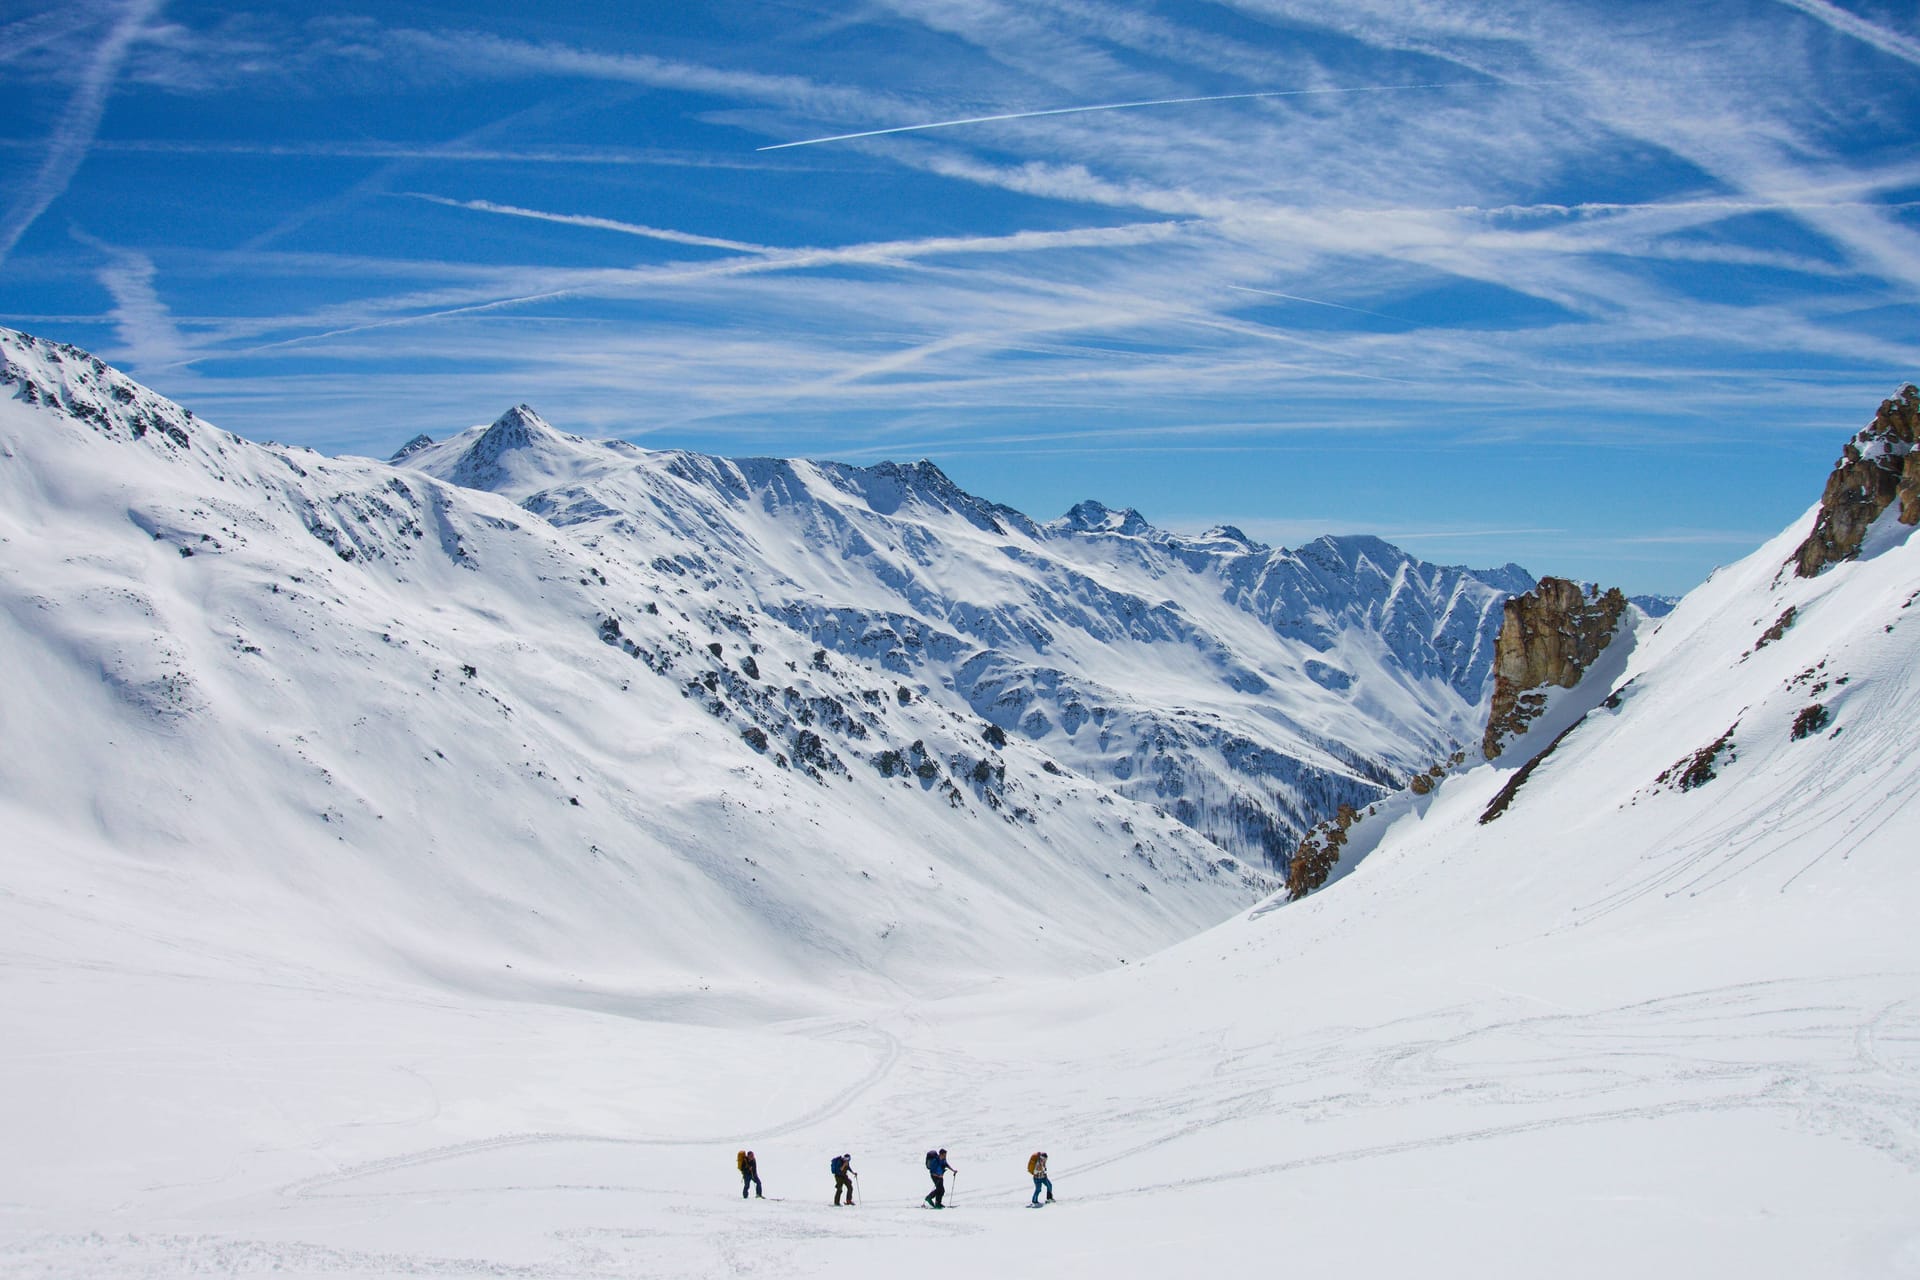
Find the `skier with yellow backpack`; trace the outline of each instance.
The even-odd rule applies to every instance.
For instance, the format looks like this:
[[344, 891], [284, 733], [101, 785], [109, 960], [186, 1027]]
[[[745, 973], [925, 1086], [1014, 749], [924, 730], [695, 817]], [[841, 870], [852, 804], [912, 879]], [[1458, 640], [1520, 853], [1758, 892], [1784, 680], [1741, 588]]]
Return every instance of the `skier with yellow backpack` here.
[[1047, 1170], [1048, 1155], [1043, 1150], [1031, 1155], [1026, 1169], [1034, 1182], [1033, 1197], [1029, 1207], [1041, 1207], [1040, 1195], [1043, 1188], [1046, 1193], [1046, 1203], [1052, 1203], [1054, 1199], [1053, 1189]]
[[756, 1197], [764, 1198], [760, 1180], [757, 1170], [757, 1159], [753, 1151], [743, 1150], [737, 1154], [737, 1168], [743, 1178], [742, 1198], [747, 1198], [750, 1185]]

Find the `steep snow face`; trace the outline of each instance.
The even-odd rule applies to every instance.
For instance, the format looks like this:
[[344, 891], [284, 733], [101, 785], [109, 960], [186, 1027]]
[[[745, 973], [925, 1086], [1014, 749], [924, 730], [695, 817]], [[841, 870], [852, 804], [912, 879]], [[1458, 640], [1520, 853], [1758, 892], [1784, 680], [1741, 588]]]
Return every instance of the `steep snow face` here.
[[[0, 334], [0, 515], [0, 659], [12, 675], [1, 715], [10, 749], [0, 776], [0, 825], [47, 834], [1, 851], [10, 878], [71, 857], [75, 875], [182, 877], [227, 900], [278, 899], [286, 915], [331, 934], [344, 964], [402, 965], [485, 988], [505, 980], [590, 1004], [606, 989], [714, 990], [775, 1004], [817, 986], [928, 986], [1031, 963], [1075, 972], [1139, 954], [1213, 922], [1265, 890], [1268, 880], [1165, 815], [1057, 766], [1042, 749], [869, 663], [830, 653], [748, 601], [698, 584], [723, 555], [701, 541], [619, 556], [494, 494], [448, 485], [419, 470], [251, 444], [197, 421], [79, 351]], [[500, 481], [586, 472], [597, 453], [517, 410], [483, 431], [459, 464]]]
[[403, 465], [505, 495], [608, 559], [677, 576], [677, 589], [714, 616], [771, 620], [822, 651], [879, 671], [958, 716], [980, 718], [1097, 785], [1164, 810], [1235, 857], [1280, 872], [1303, 829], [1341, 803], [1365, 804], [1478, 734], [1502, 600], [1533, 583], [1516, 565], [1488, 573], [1428, 565], [1375, 538], [1325, 538], [1295, 552], [1264, 547], [1227, 528], [1190, 540], [1153, 528], [1140, 514], [1086, 502], [1047, 525], [964, 492], [930, 462], [866, 467], [766, 459], [729, 460], [560, 436], [518, 410], [493, 425], [404, 455]]

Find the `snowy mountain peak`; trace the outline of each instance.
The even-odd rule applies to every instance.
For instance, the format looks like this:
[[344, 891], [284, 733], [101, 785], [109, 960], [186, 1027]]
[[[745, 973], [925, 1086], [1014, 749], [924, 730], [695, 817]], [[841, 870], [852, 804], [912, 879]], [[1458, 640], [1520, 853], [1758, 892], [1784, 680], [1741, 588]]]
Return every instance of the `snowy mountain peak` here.
[[859, 498], [872, 513], [892, 515], [911, 505], [929, 513], [951, 513], [986, 532], [1004, 533], [1008, 524], [1030, 532], [1031, 522], [1021, 514], [967, 492], [930, 460], [922, 459], [909, 465], [888, 461], [864, 467], [833, 463], [815, 463], [819, 473], [842, 491]]
[[867, 469], [873, 474], [893, 478], [937, 492], [959, 496], [965, 492], [954, 482], [931, 460], [923, 458], [905, 465], [889, 461], [880, 463]]
[[488, 426], [472, 428], [437, 444], [424, 436], [416, 437], [391, 458], [394, 463], [415, 468], [462, 487], [497, 492], [518, 498], [551, 486], [576, 480], [582, 473], [607, 464], [609, 451], [587, 440], [557, 431], [525, 403], [508, 410]]
[[559, 444], [562, 438], [526, 405], [518, 405], [503, 414], [485, 430], [460, 459], [450, 478], [464, 487], [486, 489], [498, 488], [511, 476], [526, 469], [524, 465], [513, 465], [508, 459], [515, 453], [539, 451], [543, 445]]
[[480, 444], [497, 454], [510, 449], [531, 447], [547, 438], [558, 438], [558, 434], [529, 406], [523, 403], [512, 407], [495, 420], [481, 438]]
[[1073, 506], [1057, 524], [1070, 532], [1110, 534], [1133, 537], [1146, 537], [1157, 531], [1137, 510], [1129, 507], [1116, 511], [1096, 500], [1088, 499]]
[[398, 463], [424, 450], [433, 446], [435, 442], [431, 436], [423, 432], [415, 436], [388, 458], [391, 463]]

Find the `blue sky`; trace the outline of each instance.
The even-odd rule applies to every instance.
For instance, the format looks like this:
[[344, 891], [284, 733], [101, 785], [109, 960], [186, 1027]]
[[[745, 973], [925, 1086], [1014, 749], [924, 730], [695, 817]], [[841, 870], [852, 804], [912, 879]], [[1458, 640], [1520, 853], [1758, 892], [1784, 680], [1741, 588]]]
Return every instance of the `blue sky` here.
[[1185, 530], [1227, 521], [1276, 543], [1364, 529], [1440, 562], [1503, 563], [1676, 594], [1800, 515], [1846, 435], [1920, 365], [1920, 24], [1912, 4], [1884, 0], [1667, 3], [1458, 0], [885, 0], [845, 2], [517, 3], [219, 5], [173, 0], [7, 2], [0, 15], [0, 322], [91, 348], [221, 425], [253, 437], [382, 456], [419, 430], [441, 437], [525, 400], [560, 428], [721, 453], [936, 460], [964, 486], [1046, 518], [1089, 496]]

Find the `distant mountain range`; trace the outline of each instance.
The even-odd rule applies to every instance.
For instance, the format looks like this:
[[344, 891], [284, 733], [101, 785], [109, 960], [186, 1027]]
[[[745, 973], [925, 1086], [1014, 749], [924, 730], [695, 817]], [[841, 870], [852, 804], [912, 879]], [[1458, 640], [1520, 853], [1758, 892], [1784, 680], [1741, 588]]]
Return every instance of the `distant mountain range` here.
[[[637, 576], [657, 575], [656, 592], [686, 593], [688, 616], [705, 632], [778, 626], [783, 646], [797, 641], [851, 663], [864, 681], [897, 681], [952, 713], [1024, 739], [1053, 762], [1119, 795], [1159, 807], [1242, 861], [1280, 871], [1303, 828], [1338, 804], [1371, 800], [1479, 731], [1502, 600], [1534, 583], [1517, 565], [1484, 572], [1429, 565], [1374, 537], [1323, 538], [1293, 552], [1264, 547], [1229, 527], [1188, 539], [1153, 528], [1139, 513], [1086, 501], [1047, 524], [962, 491], [931, 462], [864, 467], [775, 459], [730, 460], [564, 435], [523, 406], [441, 443], [412, 441], [394, 462], [457, 485], [501, 494]], [[726, 723], [791, 741], [798, 722], [755, 703], [753, 681], [722, 665], [723, 689], [695, 690], [702, 673], [688, 672], [688, 693]], [[659, 654], [700, 638], [624, 601], [609, 608], [625, 639]]]
[[[13, 797], [57, 824], [80, 812], [146, 857], [175, 846], [246, 860], [281, 886], [350, 895], [367, 880], [393, 911], [412, 894], [537, 953], [557, 896], [606, 925], [597, 947], [652, 930], [645, 952], [697, 966], [716, 962], [659, 904], [663, 883], [696, 910], [739, 915], [770, 949], [905, 973], [928, 961], [909, 938], [996, 910], [1039, 955], [1084, 964], [1170, 941], [1273, 889], [1303, 831], [1341, 805], [1366, 805], [1481, 734], [1502, 601], [1534, 584], [1525, 570], [1436, 567], [1372, 537], [1324, 538], [1292, 550], [1262, 546], [1231, 527], [1185, 538], [1090, 501], [1047, 523], [961, 491], [935, 466], [719, 458], [565, 435], [524, 405], [439, 443], [418, 437], [386, 463], [253, 443], [215, 429], [77, 349], [0, 331], [6, 526], [7, 659], [43, 691], [11, 709], [9, 734], [43, 756], [13, 771]], [[788, 848], [777, 868], [738, 849]]]

